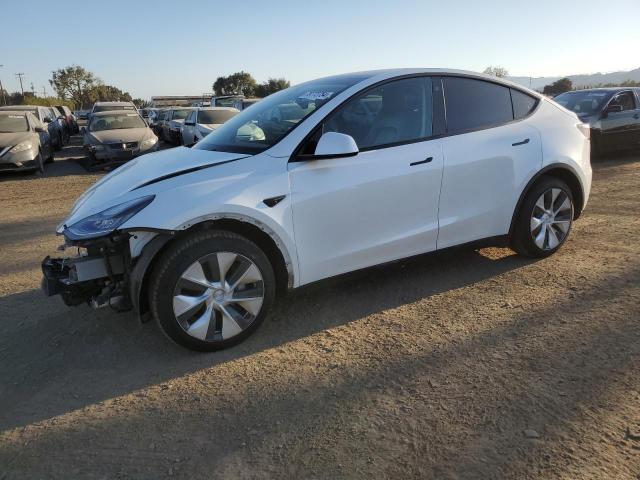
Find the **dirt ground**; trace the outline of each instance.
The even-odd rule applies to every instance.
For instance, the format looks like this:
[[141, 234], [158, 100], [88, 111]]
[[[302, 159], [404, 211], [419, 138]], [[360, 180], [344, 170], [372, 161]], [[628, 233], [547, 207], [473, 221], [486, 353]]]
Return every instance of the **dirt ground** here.
[[86, 173], [78, 161], [82, 154], [78, 146], [69, 146], [47, 170], [46, 177], [7, 175], [0, 177], [0, 479], [45, 478], [269, 478], [280, 479], [389, 478], [640, 479], [640, 155], [595, 162], [592, 198], [563, 250], [541, 262], [520, 258], [507, 249], [458, 250], [377, 268], [302, 290], [284, 299], [253, 337], [231, 350], [210, 354], [193, 353], [169, 343], [153, 323], [140, 324], [133, 314], [64, 306], [60, 298], [45, 298], [39, 289], [41, 259], [61, 242], [52, 232], [78, 195], [100, 175]]

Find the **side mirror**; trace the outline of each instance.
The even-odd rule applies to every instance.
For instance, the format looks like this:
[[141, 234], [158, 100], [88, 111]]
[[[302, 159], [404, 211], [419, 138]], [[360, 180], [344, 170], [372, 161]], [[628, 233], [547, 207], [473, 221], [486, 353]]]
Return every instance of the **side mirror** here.
[[602, 118], [607, 118], [608, 114], [611, 113], [618, 113], [623, 111], [623, 107], [620, 105], [615, 104], [611, 104], [607, 106], [602, 115]]
[[606, 110], [609, 113], [614, 113], [621, 112], [624, 110], [623, 109], [622, 105], [614, 104], [609, 104]]
[[48, 117], [46, 117], [42, 120], [46, 123], [51, 123], [52, 121], [52, 119], [51, 118], [47, 116]]
[[314, 154], [314, 159], [319, 159], [338, 158], [354, 156], [360, 152], [354, 139], [348, 135], [335, 132], [327, 132], [322, 135], [316, 147]]

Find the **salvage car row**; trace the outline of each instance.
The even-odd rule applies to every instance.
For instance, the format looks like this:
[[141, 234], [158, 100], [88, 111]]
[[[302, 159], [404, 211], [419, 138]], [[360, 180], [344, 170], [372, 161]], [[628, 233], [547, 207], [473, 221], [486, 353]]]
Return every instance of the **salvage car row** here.
[[[198, 102], [190, 107], [151, 108], [138, 110], [132, 102], [96, 102], [90, 112], [80, 113], [80, 118], [86, 118], [87, 126], [82, 129], [84, 149], [93, 164], [127, 161], [140, 155], [158, 150], [159, 139], [172, 145], [192, 146], [260, 99], [246, 99], [240, 96], [215, 97], [211, 102]], [[44, 164], [53, 160], [53, 150], [60, 150], [72, 134], [80, 132], [76, 118], [67, 106], [50, 107], [21, 105], [0, 107], [0, 171], [25, 170], [44, 173]], [[577, 114], [581, 121], [590, 125], [593, 153], [598, 154], [640, 146], [640, 88], [600, 88], [567, 92], [553, 98], [556, 102]], [[299, 117], [300, 105], [282, 105], [275, 109], [270, 120], [285, 125]], [[249, 141], [263, 140], [264, 132], [254, 124], [246, 124], [238, 134]]]
[[27, 170], [43, 172], [45, 163], [53, 161], [53, 151], [61, 149], [69, 140], [71, 135], [79, 131], [77, 120], [69, 108], [65, 106], [50, 107], [42, 106], [19, 105], [0, 107], [0, 171]]

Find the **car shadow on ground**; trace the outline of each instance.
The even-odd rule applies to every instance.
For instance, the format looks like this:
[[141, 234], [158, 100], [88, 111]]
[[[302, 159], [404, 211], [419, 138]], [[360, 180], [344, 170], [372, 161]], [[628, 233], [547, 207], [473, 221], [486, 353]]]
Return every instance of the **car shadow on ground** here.
[[[470, 249], [455, 249], [369, 269], [319, 283], [291, 294], [281, 300], [263, 326], [244, 343], [227, 350], [209, 354], [194, 353], [174, 345], [163, 336], [153, 321], [142, 325], [133, 313], [118, 314], [107, 309], [95, 311], [86, 306], [71, 308], [64, 306], [59, 298], [45, 298], [40, 291], [34, 290], [0, 298], [0, 318], [4, 318], [3, 335], [0, 341], [0, 376], [3, 380], [4, 391], [0, 397], [0, 428], [7, 429], [65, 413], [92, 403], [124, 394], [195, 371], [240, 358], [363, 318], [369, 315], [488, 279], [527, 265], [533, 262], [505, 249], [491, 249], [493, 258]], [[29, 399], [35, 395], [46, 395], [52, 399], [46, 408], [36, 411], [29, 410]], [[109, 376], [117, 376], [119, 381], [115, 382]]]
[[[323, 445], [326, 431], [344, 447], [337, 462], [322, 473], [328, 478], [339, 478], [338, 461], [348, 461], [351, 469], [366, 466], [366, 453], [374, 452], [378, 458], [402, 457], [404, 463], [389, 467], [386, 476], [407, 475], [407, 464], [420, 465], [419, 459], [436, 449], [442, 454], [432, 472], [413, 471], [415, 478], [492, 478], [506, 476], [510, 469], [527, 471], [527, 465], [517, 465], [525, 450], [528, 457], [550, 457], [557, 442], [532, 441], [522, 435], [522, 428], [534, 429], [549, 440], [571, 439], [578, 420], [592, 415], [591, 407], [606, 403], [611, 385], [628, 375], [638, 359], [638, 306], [621, 321], [582, 325], [579, 312], [602, 307], [624, 295], [640, 278], [637, 264], [593, 286], [578, 300], [567, 298], [533, 311], [514, 313], [508, 322], [439, 347], [433, 346], [418, 352], [393, 351], [386, 361], [340, 372], [330, 384], [305, 377], [284, 395], [275, 388], [260, 391], [260, 402], [243, 403], [242, 398], [251, 392], [250, 386], [237, 392], [238, 405], [216, 405], [214, 400], [205, 411], [189, 399], [189, 409], [173, 412], [157, 408], [120, 415], [100, 416], [88, 429], [84, 426], [49, 428], [30, 443], [30, 449], [41, 445], [116, 445], [109, 439], [123, 432], [150, 432], [162, 417], [163, 430], [175, 445], [189, 445], [179, 453], [182, 469], [230, 466], [249, 455], [257, 462], [277, 463], [292, 479], [308, 475], [307, 469], [324, 450], [331, 451], [333, 445]], [[174, 365], [174, 375], [194, 371], [194, 362], [203, 368], [246, 355], [318, 331], [318, 322], [326, 329], [399, 303], [391, 296], [375, 295], [376, 286], [409, 289], [408, 297], [415, 299], [482, 279], [486, 273], [495, 274], [521, 264], [506, 256], [489, 265], [470, 252], [452, 261], [450, 267], [437, 274], [424, 271], [421, 261], [341, 286], [339, 291], [316, 292], [284, 303], [276, 321], [254, 341], [216, 356], [201, 356], [163, 352], [143, 357], [129, 350], [128, 369], [149, 376], [155, 362], [163, 366]], [[376, 397], [394, 398], [398, 403], [418, 390], [424, 401], [411, 404], [414, 410], [403, 414], [412, 418], [421, 443], [397, 452], [395, 443], [379, 435], [377, 429], [360, 434], [358, 442], [347, 441], [354, 434], [347, 426], [365, 413], [373, 414], [370, 421], [389, 432], [391, 427], [376, 415]], [[148, 439], [140, 435], [129, 438], [127, 451], [147, 454], [123, 458], [128, 467], [163, 473], [173, 463], [173, 450], [148, 453]], [[423, 432], [439, 430], [435, 438], [443, 438], [451, 426], [435, 421], [432, 409], [444, 408], [448, 416], [464, 423], [465, 414], [477, 419], [487, 410], [501, 412], [490, 421], [466, 426], [470, 434], [453, 436], [447, 448], [430, 444], [430, 437]], [[485, 387], [482, 379], [491, 374], [489, 366], [511, 369], [503, 388], [496, 392]], [[251, 446], [245, 446], [246, 432], [260, 422], [259, 438]], [[345, 314], [337, 308], [343, 294], [354, 303], [353, 314]], [[450, 277], [463, 266], [468, 272], [485, 271], [460, 282]], [[334, 314], [327, 318], [328, 309], [317, 309], [318, 302], [334, 301]], [[97, 398], [118, 395], [119, 391], [100, 392], [100, 379], [96, 377]], [[445, 282], [444, 290], [427, 283], [443, 275]], [[497, 354], [517, 348], [518, 358], [503, 358]], [[611, 361], [611, 346], [628, 353]], [[534, 343], [531, 349], [522, 340], [548, 338], [549, 342]], [[275, 456], [274, 447], [284, 440], [288, 447]], [[300, 310], [317, 312], [313, 317], [298, 316]], [[80, 466], [91, 462], [74, 452]], [[474, 378], [473, 385], [456, 382], [463, 378]], [[51, 371], [66, 365], [55, 363], [46, 367]], [[96, 350], [97, 365], [90, 368], [104, 367]], [[570, 315], [576, 321], [567, 323], [562, 315]], [[40, 385], [51, 396], [50, 386]], [[282, 331], [283, 323], [294, 331]], [[64, 389], [75, 386], [68, 381]], [[152, 376], [151, 381], [163, 380]]]

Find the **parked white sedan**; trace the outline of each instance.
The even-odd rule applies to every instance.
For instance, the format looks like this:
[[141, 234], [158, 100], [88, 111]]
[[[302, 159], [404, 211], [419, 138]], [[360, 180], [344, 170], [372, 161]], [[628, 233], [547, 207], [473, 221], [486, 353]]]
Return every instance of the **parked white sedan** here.
[[275, 93], [228, 121], [190, 149], [182, 147], [139, 157], [104, 177], [79, 198], [67, 219], [58, 228], [68, 246], [83, 247], [83, 256], [43, 261], [45, 293], [61, 295], [68, 305], [88, 303], [151, 313], [168, 336], [183, 346], [200, 350], [214, 350], [235, 344], [254, 332], [274, 303], [277, 294], [327, 277], [461, 244], [509, 245], [519, 254], [543, 258], [556, 252], [567, 240], [572, 224], [586, 206], [591, 184], [589, 129], [570, 111], [534, 92], [504, 80], [473, 73], [449, 70], [407, 69], [366, 72], [335, 76], [308, 82]]
[[229, 107], [196, 107], [186, 118], [181, 128], [182, 144], [186, 146], [190, 146], [196, 143], [230, 119], [239, 113], [239, 110]]

